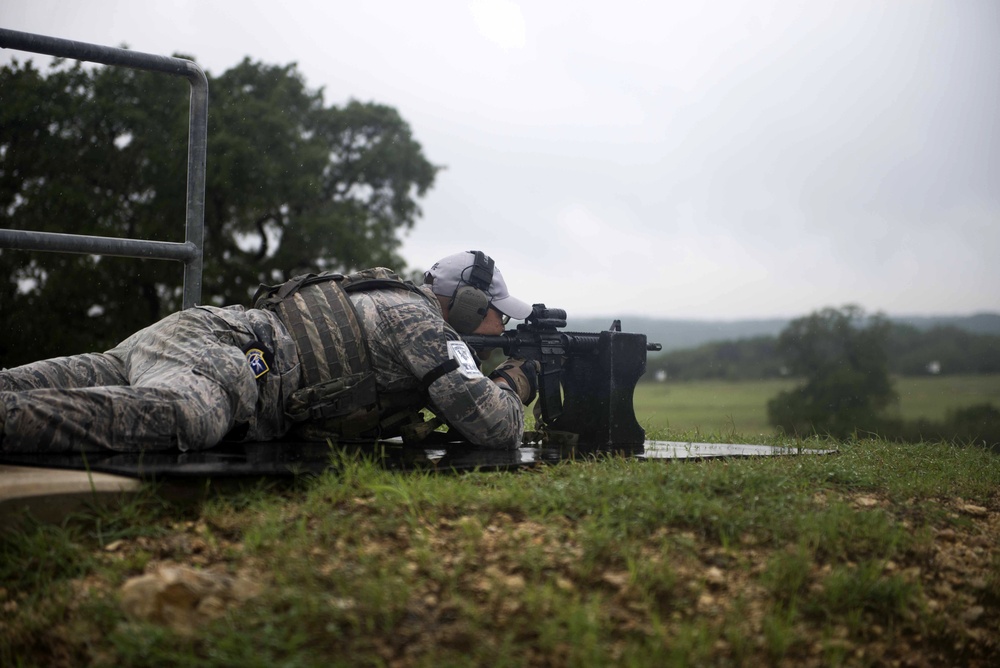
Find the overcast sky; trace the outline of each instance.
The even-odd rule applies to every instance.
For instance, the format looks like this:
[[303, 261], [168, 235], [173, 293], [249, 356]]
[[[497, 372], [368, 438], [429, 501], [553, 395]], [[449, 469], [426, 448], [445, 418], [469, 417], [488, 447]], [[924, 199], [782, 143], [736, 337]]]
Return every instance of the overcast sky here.
[[[566, 309], [572, 314], [715, 319], [798, 316], [823, 307], [854, 303], [890, 314], [961, 314], [1000, 309], [1000, 3], [995, 0], [609, 1], [409, 0], [322, 1], [2, 0], [1, 27], [164, 55], [187, 53], [216, 76], [246, 57], [272, 64], [296, 62], [310, 87], [323, 88], [328, 105], [356, 98], [398, 108], [432, 163], [446, 167], [422, 205], [424, 216], [403, 239], [403, 255], [412, 267], [423, 267], [454, 251], [480, 248], [495, 257], [514, 295]], [[24, 52], [2, 51], [0, 62], [35, 57]]]

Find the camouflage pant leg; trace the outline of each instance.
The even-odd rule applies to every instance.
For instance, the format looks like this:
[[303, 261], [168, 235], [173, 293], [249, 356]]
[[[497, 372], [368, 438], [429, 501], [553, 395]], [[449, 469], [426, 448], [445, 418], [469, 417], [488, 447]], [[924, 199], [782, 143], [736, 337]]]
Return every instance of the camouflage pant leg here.
[[117, 385], [128, 384], [121, 361], [114, 357], [101, 353], [86, 354], [43, 360], [0, 372], [0, 392], [13, 392], [44, 388], [90, 387], [104, 385]]
[[0, 393], [0, 413], [5, 413], [3, 437], [0, 447], [9, 451], [55, 451], [101, 449], [129, 451], [178, 447], [183, 450], [215, 446], [236, 422], [250, 419], [256, 400], [256, 385], [241, 350], [234, 346], [227, 324], [205, 309], [191, 309], [171, 316], [136, 334], [106, 354], [122, 361], [128, 385], [93, 387], [48, 388]]
[[[139, 388], [127, 386], [108, 386], [92, 388], [50, 388], [0, 395], [6, 414], [3, 439], [0, 446], [5, 451], [42, 452], [84, 451], [109, 449], [127, 451], [168, 449], [180, 445], [182, 434], [187, 445], [201, 447], [190, 432], [181, 430], [185, 422], [193, 423], [206, 438], [213, 438], [212, 444], [223, 437], [224, 432], [216, 434], [204, 427], [220, 423], [214, 419], [204, 419], [208, 415], [224, 417], [223, 409], [213, 404], [192, 406], [185, 392], [163, 388]], [[194, 420], [183, 420], [193, 409], [198, 413]]]

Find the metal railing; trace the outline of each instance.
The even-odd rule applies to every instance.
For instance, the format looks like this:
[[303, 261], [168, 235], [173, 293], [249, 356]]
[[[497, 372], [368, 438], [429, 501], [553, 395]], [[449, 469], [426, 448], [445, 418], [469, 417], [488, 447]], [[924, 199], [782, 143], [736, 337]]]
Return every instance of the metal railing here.
[[208, 83], [203, 70], [193, 61], [85, 43], [0, 28], [0, 47], [104, 64], [158, 72], [186, 77], [191, 85], [189, 125], [187, 197], [184, 243], [6, 229], [0, 228], [0, 248], [65, 252], [181, 261], [184, 265], [183, 308], [194, 306], [201, 299], [204, 237], [204, 213], [207, 147]]

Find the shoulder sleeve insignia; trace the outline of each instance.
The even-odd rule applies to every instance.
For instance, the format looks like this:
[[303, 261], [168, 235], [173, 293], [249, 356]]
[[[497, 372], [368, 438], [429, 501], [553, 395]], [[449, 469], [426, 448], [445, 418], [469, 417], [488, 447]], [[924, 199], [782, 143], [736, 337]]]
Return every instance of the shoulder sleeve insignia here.
[[270, 371], [273, 364], [273, 354], [264, 344], [259, 341], [253, 341], [242, 348], [250, 368], [255, 378], [259, 380], [263, 377]]
[[474, 356], [464, 341], [448, 341], [447, 343], [449, 358], [457, 362], [460, 375], [467, 379], [474, 379], [483, 377], [483, 375], [478, 367]]

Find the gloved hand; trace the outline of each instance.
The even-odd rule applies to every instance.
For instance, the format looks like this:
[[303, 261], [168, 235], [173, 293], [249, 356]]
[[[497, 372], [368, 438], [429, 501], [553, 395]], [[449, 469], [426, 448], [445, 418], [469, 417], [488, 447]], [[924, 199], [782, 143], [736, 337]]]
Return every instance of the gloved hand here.
[[537, 361], [518, 358], [508, 358], [490, 374], [489, 379], [501, 379], [509, 385], [516, 393], [525, 406], [529, 405], [537, 395], [537, 381], [539, 366]]

